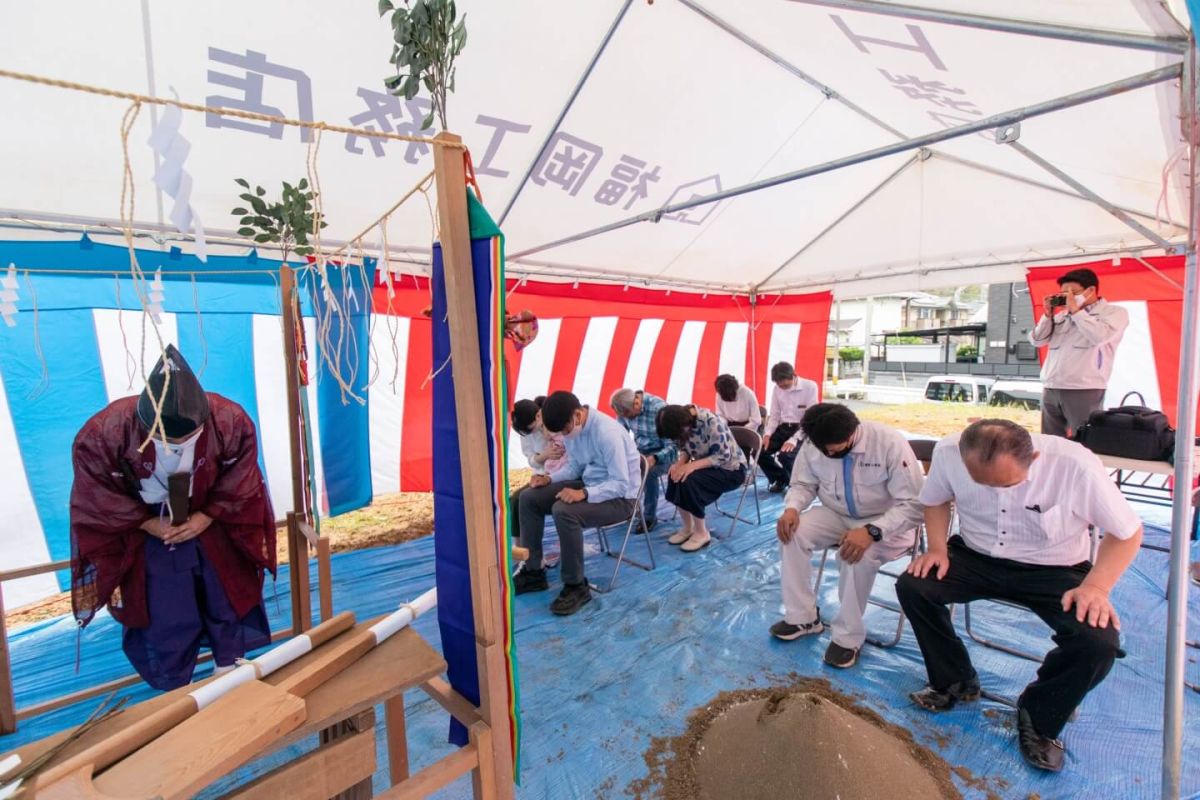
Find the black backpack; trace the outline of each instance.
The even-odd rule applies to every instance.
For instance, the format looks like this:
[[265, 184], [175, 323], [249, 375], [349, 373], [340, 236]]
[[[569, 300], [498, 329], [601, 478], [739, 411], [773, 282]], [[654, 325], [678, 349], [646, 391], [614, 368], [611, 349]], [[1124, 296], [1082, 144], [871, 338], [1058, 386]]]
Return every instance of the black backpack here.
[[[1144, 399], [1139, 392], [1129, 392], [1123, 398], [1119, 407], [1093, 412], [1089, 417], [1088, 422], [1075, 432], [1075, 440], [1094, 452], [1132, 459], [1155, 461], [1168, 460], [1173, 453], [1175, 433], [1164, 413], [1144, 406]], [[1143, 405], [1125, 405], [1126, 401], [1134, 394]]]

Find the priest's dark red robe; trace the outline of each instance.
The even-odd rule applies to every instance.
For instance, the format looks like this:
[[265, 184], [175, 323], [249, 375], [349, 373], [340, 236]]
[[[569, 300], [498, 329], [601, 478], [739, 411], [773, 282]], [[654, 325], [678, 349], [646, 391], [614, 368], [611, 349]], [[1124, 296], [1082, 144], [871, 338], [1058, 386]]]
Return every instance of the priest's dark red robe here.
[[[86, 625], [100, 608], [108, 604], [112, 616], [129, 630], [149, 627], [154, 610], [147, 601], [146, 533], [139, 528], [146, 520], [160, 516], [160, 508], [142, 502], [139, 483], [154, 473], [156, 453], [153, 443], [138, 451], [148, 434], [136, 415], [137, 396], [117, 400], [91, 418], [78, 433], [73, 448], [74, 481], [71, 494], [72, 600], [74, 613], [81, 625]], [[215, 571], [232, 610], [240, 619], [261, 606], [264, 574], [276, 570], [276, 541], [273, 511], [257, 458], [257, 438], [253, 422], [239, 405], [219, 395], [207, 393], [212, 412], [197, 440], [194, 457], [190, 510], [203, 512], [214, 521], [196, 540], [208, 568]]]

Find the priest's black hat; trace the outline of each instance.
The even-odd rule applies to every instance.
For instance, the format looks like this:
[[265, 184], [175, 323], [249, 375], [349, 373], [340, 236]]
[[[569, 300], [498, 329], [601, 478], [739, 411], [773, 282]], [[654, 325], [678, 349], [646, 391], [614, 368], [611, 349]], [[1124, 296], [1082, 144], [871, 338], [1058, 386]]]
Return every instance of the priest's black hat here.
[[[161, 419], [164, 433], [168, 438], [175, 439], [188, 436], [206, 422], [210, 414], [208, 398], [199, 381], [182, 355], [174, 345], [168, 345], [164, 356], [160, 357], [148, 379], [137, 405], [138, 418], [147, 429], [154, 431], [155, 411], [154, 401], [162, 397]], [[166, 378], [168, 369], [170, 373], [169, 384]], [[166, 395], [162, 395], [166, 383]]]

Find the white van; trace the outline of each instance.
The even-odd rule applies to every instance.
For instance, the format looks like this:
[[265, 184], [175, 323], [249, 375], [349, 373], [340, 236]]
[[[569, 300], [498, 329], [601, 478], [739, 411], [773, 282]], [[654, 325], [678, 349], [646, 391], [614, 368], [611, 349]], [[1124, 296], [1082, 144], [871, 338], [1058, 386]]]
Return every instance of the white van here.
[[1015, 406], [1033, 410], [1040, 410], [1044, 385], [1039, 380], [1019, 379], [999, 379], [983, 376], [961, 375], [943, 375], [930, 377], [925, 385], [924, 400], [928, 402], [982, 404], [997, 406]]
[[965, 375], [943, 375], [930, 377], [927, 381], [924, 393], [924, 400], [928, 402], [949, 403], [987, 404], [990, 397], [990, 388], [994, 379], [989, 377]]

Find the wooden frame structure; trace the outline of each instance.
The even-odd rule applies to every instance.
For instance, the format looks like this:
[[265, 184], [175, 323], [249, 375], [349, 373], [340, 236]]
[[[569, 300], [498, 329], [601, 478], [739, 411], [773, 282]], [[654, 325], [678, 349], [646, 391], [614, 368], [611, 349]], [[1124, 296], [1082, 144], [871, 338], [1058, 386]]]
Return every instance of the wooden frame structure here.
[[[280, 276], [282, 318], [290, 434], [293, 506], [301, 512], [289, 512], [284, 520], [276, 522], [276, 529], [285, 528], [290, 558], [289, 578], [291, 591], [292, 623], [290, 627], [272, 632], [272, 643], [308, 630], [313, 626], [309, 568], [310, 547], [317, 555], [320, 619], [327, 620], [333, 615], [331, 562], [331, 546], [328, 537], [319, 536], [313, 526], [312, 498], [306, 492], [308, 469], [311, 462], [304, 433], [307, 425], [300, 402], [301, 383], [296, 344], [299, 310], [295, 295], [296, 284], [293, 270], [284, 264]], [[69, 569], [71, 561], [62, 560], [0, 572], [0, 736], [15, 732], [20, 721], [139, 683], [142, 679], [135, 674], [20, 708], [15, 705], [3, 591], [3, 582]], [[211, 659], [211, 653], [200, 655], [200, 664]]]

